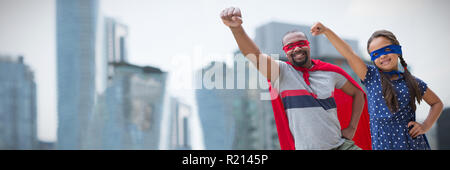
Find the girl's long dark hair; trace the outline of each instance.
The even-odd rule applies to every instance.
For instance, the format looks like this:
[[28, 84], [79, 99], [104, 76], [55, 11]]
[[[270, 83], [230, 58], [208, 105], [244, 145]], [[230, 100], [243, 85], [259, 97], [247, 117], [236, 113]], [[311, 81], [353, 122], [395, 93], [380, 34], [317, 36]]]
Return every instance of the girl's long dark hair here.
[[[420, 104], [422, 97], [421, 91], [415, 78], [409, 71], [407, 68], [407, 65], [402, 55], [399, 55], [400, 62], [404, 69], [403, 75], [405, 79], [408, 89], [410, 96], [410, 106], [415, 112], [416, 108], [415, 100]], [[398, 102], [397, 95], [388, 75], [382, 73], [381, 69], [374, 64], [380, 72], [382, 88], [382, 93], [385, 99], [387, 106], [393, 114], [399, 110], [399, 106]], [[373, 39], [380, 37], [383, 37], [389, 40], [393, 44], [400, 45], [400, 43], [392, 32], [385, 30], [380, 30], [373, 33], [369, 39], [367, 45], [367, 49], [369, 53], [369, 46]]]

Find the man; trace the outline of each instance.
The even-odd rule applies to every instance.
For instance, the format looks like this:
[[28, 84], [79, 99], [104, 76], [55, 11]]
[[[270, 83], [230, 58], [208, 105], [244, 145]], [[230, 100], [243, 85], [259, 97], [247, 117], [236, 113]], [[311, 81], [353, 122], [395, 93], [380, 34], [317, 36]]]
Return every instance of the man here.
[[[336, 66], [316, 60], [311, 60], [310, 53], [309, 43], [304, 33], [297, 31], [288, 32], [283, 38], [283, 49], [286, 53], [289, 62], [284, 62], [272, 59], [271, 57], [261, 52], [253, 41], [248, 36], [242, 26], [243, 22], [241, 12], [239, 8], [230, 7], [223, 10], [221, 14], [221, 18], [224, 24], [229, 27], [241, 51], [273, 85], [271, 92], [278, 91], [277, 95], [277, 99], [272, 101], [280, 143], [282, 149], [312, 149], [316, 150], [341, 149], [354, 149], [358, 150], [362, 148], [355, 145], [352, 139], [355, 135], [359, 120], [365, 104], [365, 94], [355, 81], [348, 76], [343, 70]], [[351, 105], [348, 127], [341, 130], [341, 126], [338, 117], [336, 105], [334, 98], [336, 94], [334, 89], [338, 89], [347, 95], [351, 97]], [[366, 135], [370, 139], [370, 135]]]

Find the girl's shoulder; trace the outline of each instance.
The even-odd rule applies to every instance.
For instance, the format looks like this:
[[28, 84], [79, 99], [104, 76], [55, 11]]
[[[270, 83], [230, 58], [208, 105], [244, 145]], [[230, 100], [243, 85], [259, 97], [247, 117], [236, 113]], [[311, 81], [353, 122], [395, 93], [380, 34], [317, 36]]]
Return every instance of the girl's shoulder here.
[[428, 87], [427, 83], [425, 82], [421, 79], [415, 76], [414, 77], [417, 83], [419, 88], [420, 88], [422, 94], [423, 96]]

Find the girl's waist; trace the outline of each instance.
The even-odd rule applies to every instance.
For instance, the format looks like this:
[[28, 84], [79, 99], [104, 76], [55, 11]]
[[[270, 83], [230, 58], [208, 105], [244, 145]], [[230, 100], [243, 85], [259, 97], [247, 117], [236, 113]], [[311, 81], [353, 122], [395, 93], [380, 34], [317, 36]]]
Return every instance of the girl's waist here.
[[378, 124], [384, 124], [399, 125], [403, 125], [407, 124], [406, 125], [411, 121], [415, 121], [415, 118], [411, 117], [411, 118], [404, 119], [392, 118], [378, 118], [372, 119], [371, 123]]

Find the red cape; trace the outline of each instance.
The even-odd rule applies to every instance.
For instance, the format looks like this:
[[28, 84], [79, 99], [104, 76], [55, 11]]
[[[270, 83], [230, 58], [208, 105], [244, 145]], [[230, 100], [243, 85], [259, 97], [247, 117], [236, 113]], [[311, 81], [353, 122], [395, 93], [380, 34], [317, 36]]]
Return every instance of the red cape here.
[[[366, 94], [356, 81], [347, 74], [344, 70], [337, 66], [332, 64], [323, 62], [319, 60], [312, 60], [315, 64], [312, 71], [318, 70], [323, 71], [330, 71], [338, 73], [342, 75], [348, 79], [351, 83], [364, 93], [365, 103], [358, 125], [355, 135], [353, 139], [356, 145], [365, 150], [371, 150], [371, 140], [369, 122], [369, 116], [367, 106], [367, 99]], [[273, 89], [269, 80], [269, 87], [270, 93], [272, 97], [272, 105], [279, 138], [280, 145], [282, 150], [295, 150], [295, 146], [294, 139], [290, 130], [289, 125], [288, 119], [280, 96], [277, 89]], [[345, 93], [339, 89], [335, 89], [333, 96], [335, 100], [337, 108], [337, 113], [341, 128], [344, 129], [349, 125], [351, 119], [353, 98]]]

